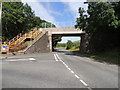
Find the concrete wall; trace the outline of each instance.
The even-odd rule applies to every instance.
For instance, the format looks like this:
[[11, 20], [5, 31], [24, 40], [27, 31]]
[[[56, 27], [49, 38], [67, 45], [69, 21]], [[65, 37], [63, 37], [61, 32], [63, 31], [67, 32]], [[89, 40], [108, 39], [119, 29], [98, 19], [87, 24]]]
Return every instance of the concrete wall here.
[[86, 32], [85, 34], [81, 35], [81, 39], [80, 48], [80, 52], [83, 53], [89, 53], [89, 47], [88, 49], [89, 41], [89, 36]]
[[48, 37], [48, 32], [45, 33], [45, 34], [40, 37], [37, 41], [27, 48], [25, 52], [24, 51], [25, 55], [27, 53], [41, 53], [50, 52], [49, 42]]

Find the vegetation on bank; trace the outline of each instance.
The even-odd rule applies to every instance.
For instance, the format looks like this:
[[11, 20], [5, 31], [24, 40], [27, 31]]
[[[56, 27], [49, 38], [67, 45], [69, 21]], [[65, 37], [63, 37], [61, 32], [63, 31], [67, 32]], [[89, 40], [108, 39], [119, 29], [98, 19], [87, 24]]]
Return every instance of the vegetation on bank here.
[[67, 49], [67, 45], [68, 41], [67, 43], [59, 43], [57, 44], [57, 48], [66, 49], [66, 50], [71, 51], [72, 51], [72, 52], [84, 57], [84, 56], [87, 57], [92, 58], [100, 62], [106, 62], [112, 64], [116, 64], [120, 63], [118, 62], [120, 59], [120, 49], [116, 48], [116, 49], [107, 50], [107, 51], [100, 53], [102, 52], [98, 52], [86, 53], [80, 53], [80, 41], [75, 41], [71, 43], [72, 42], [70, 42], [72, 45], [72, 47], [68, 49]]
[[68, 40], [67, 43], [58, 43], [56, 47], [59, 48], [65, 49], [71, 51], [79, 51], [80, 45], [80, 41], [79, 40], [77, 41], [72, 42], [71, 40]]
[[88, 2], [88, 9], [86, 12], [81, 6], [79, 9], [79, 17], [77, 19], [77, 25], [74, 26], [77, 28], [79, 28], [85, 31], [89, 36], [89, 38], [87, 48], [87, 54], [84, 55], [86, 55], [93, 58], [97, 59], [101, 61], [105, 61], [109, 62], [118, 63], [118, 62], [120, 59], [120, 40], [119, 36], [120, 34], [120, 1], [118, 2]]
[[107, 63], [120, 65], [119, 61], [120, 59], [120, 50], [116, 49], [115, 49], [101, 53], [98, 52], [94, 53], [86, 53], [82, 54], [84, 53], [78, 53], [77, 51], [77, 54], [81, 55], [79, 56], [84, 56], [95, 59], [96, 60], [100, 62], [106, 62]]
[[79, 18], [77, 18], [77, 25], [74, 27], [79, 28], [85, 31], [86, 31], [90, 38], [88, 41], [89, 42], [88, 45], [89, 53], [94, 52], [102, 52], [100, 53], [116, 48], [120, 48], [120, 37], [119, 39], [120, 31], [120, 2], [88, 2], [88, 9], [86, 12], [81, 6], [79, 9]]
[[[41, 19], [40, 17], [35, 16], [35, 14], [31, 7], [26, 3], [27, 4], [25, 4], [21, 2], [3, 2], [2, 5], [2, 42], [7, 41], [8, 41], [19, 34], [20, 33], [25, 33], [31, 31], [32, 28], [42, 28], [46, 27], [47, 28], [51, 27], [55, 27], [55, 25], [51, 23]], [[54, 42], [56, 43], [54, 44], [55, 46], [57, 42], [61, 40], [61, 37], [54, 37], [53, 39], [53, 43]], [[42, 13], [42, 11], [37, 11], [40, 13]], [[0, 38], [1, 40], [1, 36]]]

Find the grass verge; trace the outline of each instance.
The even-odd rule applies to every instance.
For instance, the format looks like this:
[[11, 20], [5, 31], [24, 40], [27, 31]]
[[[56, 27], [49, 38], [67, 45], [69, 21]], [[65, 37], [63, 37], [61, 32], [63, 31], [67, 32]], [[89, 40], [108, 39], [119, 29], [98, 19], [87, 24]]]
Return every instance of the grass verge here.
[[120, 59], [120, 50], [116, 49], [113, 50], [100, 53], [96, 53], [86, 54], [81, 54], [79, 55], [84, 56], [92, 58], [100, 62], [107, 62], [107, 63], [120, 65], [119, 61]]

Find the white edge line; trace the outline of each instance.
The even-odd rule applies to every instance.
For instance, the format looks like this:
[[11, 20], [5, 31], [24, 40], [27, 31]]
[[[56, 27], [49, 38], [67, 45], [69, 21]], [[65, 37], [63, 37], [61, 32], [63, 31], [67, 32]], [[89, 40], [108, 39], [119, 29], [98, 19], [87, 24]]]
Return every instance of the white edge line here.
[[88, 85], [82, 80], [79, 81], [84, 84], [86, 86]]

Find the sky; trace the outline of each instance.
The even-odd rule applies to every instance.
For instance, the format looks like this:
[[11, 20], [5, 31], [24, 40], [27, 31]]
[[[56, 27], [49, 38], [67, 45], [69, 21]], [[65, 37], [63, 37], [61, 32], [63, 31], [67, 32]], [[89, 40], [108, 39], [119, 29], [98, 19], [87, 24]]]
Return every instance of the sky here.
[[[45, 20], [54, 24], [58, 27], [74, 27], [74, 26], [76, 23], [76, 18], [80, 16], [79, 15], [78, 11], [79, 7], [83, 7], [86, 11], [87, 9], [87, 4], [82, 3], [86, 1], [87, 0], [58, 0], [60, 1], [56, 0], [33, 0], [35, 1], [31, 0], [22, 0], [23, 3], [28, 3], [29, 7], [30, 5], [33, 11], [34, 11], [36, 16], [40, 17], [40, 18]], [[60, 42], [64, 43], [68, 41], [67, 40], [75, 41], [80, 40], [80, 37], [62, 37], [62, 41]], [[82, 2], [79, 2], [80, 1]]]

